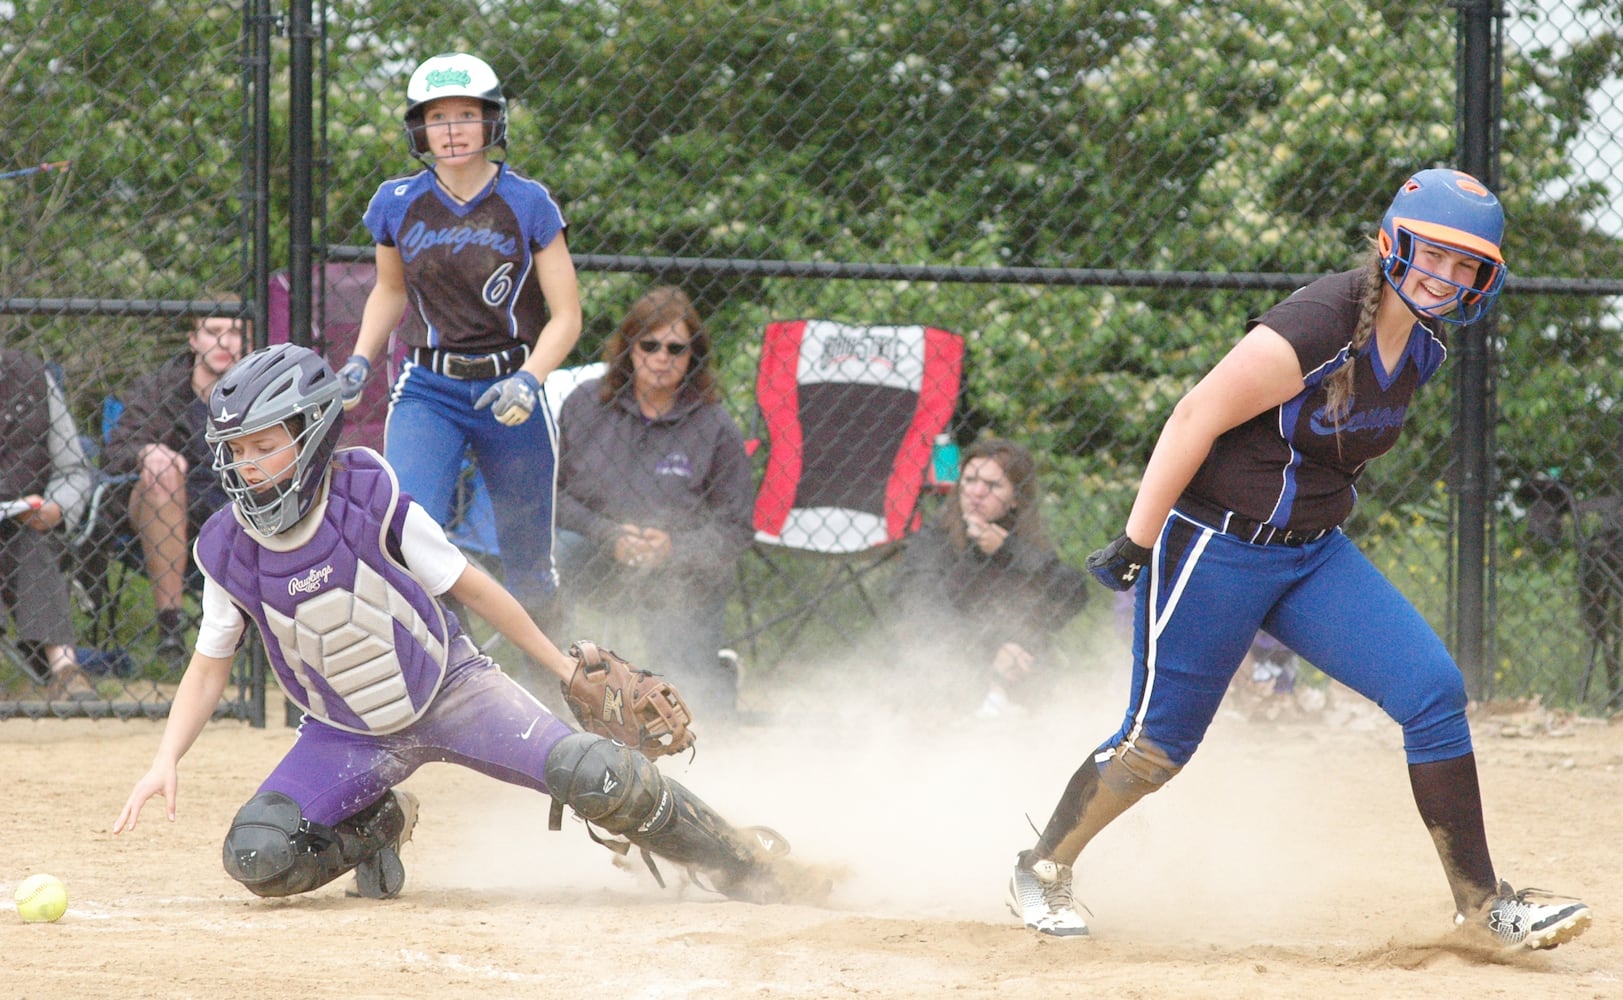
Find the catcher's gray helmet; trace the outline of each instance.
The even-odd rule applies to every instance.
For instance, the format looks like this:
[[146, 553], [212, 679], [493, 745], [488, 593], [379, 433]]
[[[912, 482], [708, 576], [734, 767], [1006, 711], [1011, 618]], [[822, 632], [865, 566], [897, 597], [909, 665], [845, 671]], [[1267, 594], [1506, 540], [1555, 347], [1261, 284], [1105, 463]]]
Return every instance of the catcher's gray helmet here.
[[[226, 491], [256, 532], [271, 536], [294, 526], [309, 510], [317, 496], [343, 427], [341, 384], [326, 361], [306, 347], [280, 343], [251, 353], [221, 376], [209, 398], [209, 423], [205, 436], [214, 456], [214, 467]], [[297, 455], [292, 474], [280, 482], [261, 481], [255, 489], [241, 473], [253, 461], [234, 461], [229, 442], [295, 419], [303, 423], [289, 425]]]

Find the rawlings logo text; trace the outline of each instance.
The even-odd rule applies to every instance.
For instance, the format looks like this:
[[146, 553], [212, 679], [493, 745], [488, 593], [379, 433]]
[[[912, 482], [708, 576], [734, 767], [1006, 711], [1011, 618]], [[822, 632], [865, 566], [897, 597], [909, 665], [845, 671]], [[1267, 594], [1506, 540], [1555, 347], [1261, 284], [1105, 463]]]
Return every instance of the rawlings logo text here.
[[290, 579], [288, 583], [288, 593], [290, 597], [300, 593], [314, 593], [326, 584], [333, 571], [333, 566], [327, 565], [312, 570], [301, 578]]

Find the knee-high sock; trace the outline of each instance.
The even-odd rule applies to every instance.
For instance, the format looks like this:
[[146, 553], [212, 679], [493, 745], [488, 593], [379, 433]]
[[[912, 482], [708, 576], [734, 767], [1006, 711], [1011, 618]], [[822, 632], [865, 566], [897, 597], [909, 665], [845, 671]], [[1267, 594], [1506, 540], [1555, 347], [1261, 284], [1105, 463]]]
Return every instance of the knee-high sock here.
[[1460, 914], [1472, 914], [1496, 892], [1497, 883], [1486, 840], [1474, 753], [1448, 760], [1410, 765], [1408, 769], [1414, 798], [1421, 817], [1434, 842]]

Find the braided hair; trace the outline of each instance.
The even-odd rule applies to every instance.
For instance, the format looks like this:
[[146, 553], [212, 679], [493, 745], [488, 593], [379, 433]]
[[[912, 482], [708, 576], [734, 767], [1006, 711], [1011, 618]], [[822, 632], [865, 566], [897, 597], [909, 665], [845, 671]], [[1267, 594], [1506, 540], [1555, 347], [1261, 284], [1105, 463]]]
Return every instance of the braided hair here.
[[1364, 268], [1363, 293], [1358, 320], [1349, 347], [1349, 361], [1328, 377], [1325, 383], [1327, 395], [1326, 414], [1337, 428], [1352, 408], [1354, 368], [1352, 361], [1368, 344], [1374, 332], [1376, 316], [1386, 284], [1382, 275], [1382, 258], [1378, 250], [1372, 246]]

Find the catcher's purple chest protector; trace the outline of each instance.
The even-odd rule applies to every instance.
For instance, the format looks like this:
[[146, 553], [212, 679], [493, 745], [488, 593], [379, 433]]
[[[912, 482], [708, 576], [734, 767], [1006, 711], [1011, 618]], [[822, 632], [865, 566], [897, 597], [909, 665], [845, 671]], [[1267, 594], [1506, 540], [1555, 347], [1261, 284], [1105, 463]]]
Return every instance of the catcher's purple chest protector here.
[[266, 539], [246, 530], [227, 506], [209, 519], [195, 544], [198, 564], [258, 626], [277, 679], [289, 698], [311, 715], [338, 728], [361, 733], [390, 733], [412, 723], [431, 702], [445, 675], [448, 649], [460, 626], [401, 563], [386, 539], [398, 536], [406, 509], [392, 471], [375, 452], [359, 447], [337, 453], [324, 501], [291, 531]]

